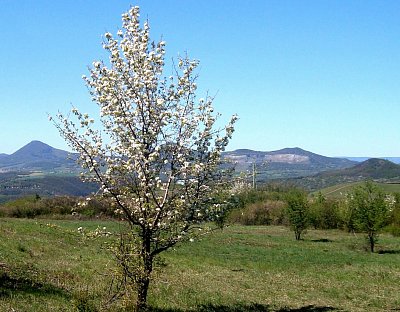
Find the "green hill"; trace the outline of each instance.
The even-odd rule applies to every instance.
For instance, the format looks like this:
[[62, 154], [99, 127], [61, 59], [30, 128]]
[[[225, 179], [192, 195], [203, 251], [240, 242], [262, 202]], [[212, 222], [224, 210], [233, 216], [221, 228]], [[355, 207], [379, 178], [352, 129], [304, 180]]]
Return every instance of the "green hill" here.
[[[364, 182], [353, 182], [351, 183], [347, 183], [339, 184], [321, 189], [313, 193], [314, 194], [320, 192], [326, 197], [335, 198], [339, 198], [345, 196], [345, 194], [351, 192], [354, 188], [355, 187], [362, 184]], [[377, 182], [377, 184], [380, 188], [384, 190], [385, 193], [400, 193], [400, 183], [382, 183]]]
[[297, 186], [302, 187], [310, 191], [314, 191], [334, 186], [339, 188], [345, 185], [367, 180], [371, 180], [385, 184], [390, 183], [394, 185], [400, 182], [400, 165], [395, 164], [390, 161], [383, 159], [376, 159], [372, 158], [349, 168], [337, 170], [322, 172], [313, 176], [299, 178], [290, 180], [291, 183]]
[[76, 196], [85, 196], [98, 190], [98, 185], [94, 183], [88, 183], [82, 182], [78, 176], [72, 175], [51, 175], [38, 172], [8, 172], [4, 173], [0, 173], [0, 203], [23, 196], [37, 194], [41, 196], [67, 195]]
[[400, 178], [400, 166], [390, 161], [383, 159], [371, 158], [359, 164], [349, 168], [322, 173], [321, 172], [320, 176], [325, 177], [335, 177], [333, 176], [342, 177], [355, 178], [359, 177], [375, 179], [396, 179]]

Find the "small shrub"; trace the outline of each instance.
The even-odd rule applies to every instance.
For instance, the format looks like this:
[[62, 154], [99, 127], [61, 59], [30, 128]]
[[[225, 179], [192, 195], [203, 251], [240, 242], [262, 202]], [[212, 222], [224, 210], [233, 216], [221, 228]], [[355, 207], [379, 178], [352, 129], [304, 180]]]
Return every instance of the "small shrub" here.
[[292, 189], [291, 187], [284, 185], [276, 183], [266, 184], [261, 186], [256, 189], [250, 188], [246, 189], [238, 194], [236, 196], [238, 201], [237, 206], [239, 208], [244, 208], [251, 204], [256, 203], [264, 202], [268, 200], [277, 201], [281, 201], [285, 199], [286, 193]]
[[278, 201], [266, 200], [267, 201], [253, 203], [248, 205], [242, 209], [237, 209], [232, 212], [228, 218], [228, 221], [232, 223], [238, 223], [244, 225], [279, 225], [283, 223], [284, 217], [284, 204], [282, 201]]
[[389, 218], [389, 206], [386, 194], [375, 184], [369, 181], [367, 181], [362, 185], [354, 189], [354, 191], [349, 196], [349, 205], [355, 213], [355, 224], [357, 229], [365, 233], [368, 242], [370, 246], [370, 251], [374, 253], [374, 248], [380, 231], [388, 224]]
[[339, 209], [339, 201], [332, 199], [326, 199], [320, 192], [314, 201], [310, 206], [309, 213], [309, 218], [310, 224], [316, 229], [336, 229], [340, 227], [342, 223], [341, 217]]
[[0, 216], [6, 217], [23, 218], [35, 218], [41, 216], [69, 216], [74, 212], [78, 215], [90, 218], [97, 216], [104, 216], [113, 217], [114, 212], [107, 200], [94, 198], [86, 202], [85, 205], [79, 205], [77, 204], [83, 200], [77, 197], [63, 196], [58, 196], [46, 198], [41, 198], [38, 196], [28, 196], [5, 203], [0, 209]]
[[73, 301], [74, 305], [79, 312], [97, 312], [98, 310], [96, 306], [94, 305], [93, 301], [90, 297], [88, 291], [81, 291], [76, 294], [74, 299]]
[[300, 240], [302, 235], [306, 230], [309, 224], [309, 207], [306, 193], [300, 190], [292, 190], [287, 194], [286, 201], [287, 205], [286, 209], [286, 213], [292, 229], [294, 230], [296, 240]]
[[398, 226], [391, 224], [393, 225], [390, 225], [385, 228], [385, 232], [387, 232], [396, 237], [400, 237], [400, 226]]

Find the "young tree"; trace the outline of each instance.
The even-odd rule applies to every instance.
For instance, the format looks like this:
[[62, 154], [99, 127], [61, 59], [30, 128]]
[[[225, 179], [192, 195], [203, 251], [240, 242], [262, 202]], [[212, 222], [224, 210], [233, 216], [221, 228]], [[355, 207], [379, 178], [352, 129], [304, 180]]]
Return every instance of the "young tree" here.
[[300, 240], [302, 233], [304, 233], [308, 226], [309, 222], [309, 207], [306, 193], [300, 190], [295, 189], [290, 191], [287, 195], [286, 200], [287, 205], [286, 212], [291, 226], [295, 233], [296, 240]]
[[122, 28], [115, 39], [109, 32], [105, 33], [103, 47], [110, 55], [108, 67], [103, 61], [94, 61], [89, 77], [83, 76], [93, 100], [100, 108], [100, 121], [98, 125], [86, 114], [72, 108], [72, 119], [59, 113], [55, 125], [73, 150], [78, 151], [86, 180], [100, 182], [102, 194], [113, 199], [116, 209], [130, 225], [131, 232], [123, 235], [117, 257], [124, 272], [124, 278], [136, 285], [137, 295], [136, 308], [140, 310], [146, 309], [146, 301], [154, 260], [162, 252], [185, 240], [192, 240], [202, 229], [204, 222], [220, 219], [226, 206], [221, 195], [227, 183], [226, 172], [220, 166], [220, 157], [233, 133], [236, 116], [222, 129], [215, 126], [218, 116], [213, 113], [213, 98], [208, 95], [204, 98], [196, 98], [197, 78], [195, 72], [198, 62], [185, 57], [179, 58], [169, 77], [163, 77], [165, 50], [165, 41], [150, 42], [148, 22], [141, 27], [139, 21], [139, 7], [133, 7], [122, 16]]
[[348, 203], [350, 208], [354, 213], [354, 222], [357, 229], [366, 233], [370, 247], [370, 251], [374, 253], [374, 248], [377, 241], [379, 232], [387, 223], [389, 214], [389, 205], [386, 199], [385, 193], [373, 183], [367, 180], [363, 185], [356, 187], [354, 191], [350, 194]]
[[339, 214], [339, 202], [334, 199], [326, 198], [320, 191], [311, 203], [309, 208], [309, 217], [310, 223], [315, 229], [319, 228], [320, 229], [331, 229], [338, 228], [341, 222]]
[[400, 193], [397, 192], [392, 195], [390, 202], [390, 209], [391, 207], [390, 216], [390, 231], [392, 235], [396, 236], [400, 236]]

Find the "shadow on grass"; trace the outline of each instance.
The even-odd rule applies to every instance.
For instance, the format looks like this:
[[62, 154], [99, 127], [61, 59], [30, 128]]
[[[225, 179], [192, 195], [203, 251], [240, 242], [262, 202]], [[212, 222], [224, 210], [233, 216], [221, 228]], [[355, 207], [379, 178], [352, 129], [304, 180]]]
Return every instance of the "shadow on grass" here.
[[315, 239], [310, 241], [315, 242], [323, 242], [321, 243], [334, 242], [332, 240], [324, 238], [320, 239]]
[[55, 295], [68, 298], [71, 297], [65, 291], [50, 284], [44, 284], [25, 277], [17, 277], [11, 276], [5, 272], [0, 272], [0, 299], [3, 297], [8, 297], [12, 296], [16, 292], [23, 292], [37, 295], [41, 295], [45, 296], [50, 295]]
[[285, 308], [276, 310], [271, 308], [267, 305], [257, 304], [238, 304], [229, 306], [215, 305], [210, 304], [208, 305], [202, 305], [194, 309], [183, 310], [181, 309], [168, 309], [150, 308], [148, 312], [316, 312], [337, 311], [341, 310], [331, 307], [322, 307], [312, 306], [312, 305], [299, 308]]
[[381, 254], [400, 254], [400, 250], [379, 250], [378, 253]]
[[309, 305], [310, 306], [307, 306], [299, 308], [287, 308], [276, 310], [276, 312], [317, 312], [336, 311], [341, 311], [341, 309], [339, 309], [331, 307], [325, 307]]

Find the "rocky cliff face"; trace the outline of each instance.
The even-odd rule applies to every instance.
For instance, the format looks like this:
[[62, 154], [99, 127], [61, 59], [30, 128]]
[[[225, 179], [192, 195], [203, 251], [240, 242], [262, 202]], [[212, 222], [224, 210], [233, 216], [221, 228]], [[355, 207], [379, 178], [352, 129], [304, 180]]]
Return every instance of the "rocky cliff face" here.
[[293, 164], [308, 164], [310, 163], [310, 159], [308, 156], [292, 154], [277, 154], [273, 155], [267, 155], [266, 157], [267, 161], [272, 162], [282, 163]]

